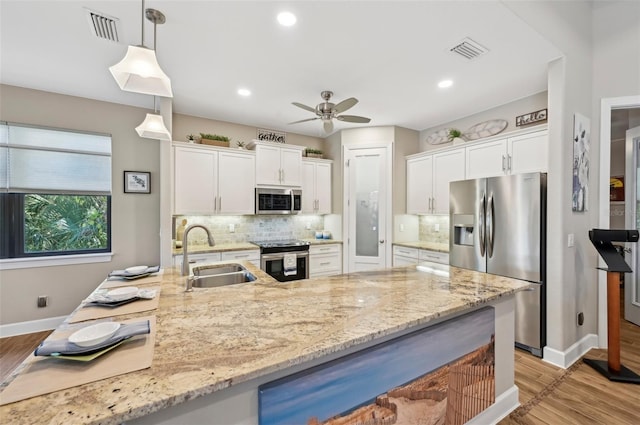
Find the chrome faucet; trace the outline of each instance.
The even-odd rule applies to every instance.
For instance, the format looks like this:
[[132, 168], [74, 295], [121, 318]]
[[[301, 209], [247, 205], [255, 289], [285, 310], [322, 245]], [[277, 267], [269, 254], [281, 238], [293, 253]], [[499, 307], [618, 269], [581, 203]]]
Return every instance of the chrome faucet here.
[[181, 274], [184, 276], [188, 276], [187, 283], [186, 291], [191, 291], [193, 282], [190, 275], [190, 270], [188, 258], [188, 246], [187, 241], [189, 232], [194, 228], [201, 228], [205, 230], [207, 234], [208, 238], [208, 244], [213, 247], [215, 243], [214, 239], [209, 229], [202, 225], [198, 224], [194, 224], [187, 227], [184, 232], [182, 241], [183, 257], [182, 270]]

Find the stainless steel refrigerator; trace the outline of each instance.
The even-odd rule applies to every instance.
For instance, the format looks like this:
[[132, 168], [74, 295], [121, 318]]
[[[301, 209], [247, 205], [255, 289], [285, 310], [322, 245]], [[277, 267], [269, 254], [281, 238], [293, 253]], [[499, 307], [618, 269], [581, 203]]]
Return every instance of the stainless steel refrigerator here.
[[450, 182], [450, 265], [528, 281], [536, 284], [534, 288], [516, 293], [515, 320], [515, 345], [541, 358], [546, 341], [546, 186], [547, 173], [529, 173], [525, 174]]

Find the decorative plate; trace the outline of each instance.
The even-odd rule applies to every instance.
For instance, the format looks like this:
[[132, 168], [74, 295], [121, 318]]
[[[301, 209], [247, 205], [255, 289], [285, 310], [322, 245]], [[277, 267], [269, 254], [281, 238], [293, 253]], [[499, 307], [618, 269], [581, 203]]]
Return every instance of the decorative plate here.
[[430, 144], [435, 145], [446, 143], [451, 141], [449, 138], [449, 129], [441, 129], [431, 134], [426, 138], [426, 142]]
[[508, 123], [505, 119], [495, 119], [479, 123], [473, 126], [466, 130], [463, 134], [464, 138], [469, 141], [491, 136], [497, 134], [501, 132], [507, 127]]

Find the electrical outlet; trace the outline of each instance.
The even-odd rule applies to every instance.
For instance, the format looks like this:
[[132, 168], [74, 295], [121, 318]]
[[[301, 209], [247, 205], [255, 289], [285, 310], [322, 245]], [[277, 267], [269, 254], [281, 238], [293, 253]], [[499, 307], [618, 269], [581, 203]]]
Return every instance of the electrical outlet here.
[[404, 224], [400, 224], [399, 226], [399, 230], [400, 232], [404, 232]]
[[309, 230], [311, 229], [311, 224], [312, 223], [308, 222], [306, 224], [306, 229]]
[[582, 326], [584, 323], [584, 316], [583, 312], [579, 312], [577, 316], [577, 324], [578, 326]]
[[435, 223], [434, 226], [434, 232], [439, 232], [440, 230], [440, 225], [439, 223]]
[[48, 296], [44, 295], [45, 296], [38, 296], [37, 301], [37, 307], [39, 308], [43, 308], [48, 306]]
[[230, 233], [235, 233], [235, 224], [231, 223], [233, 224], [229, 224], [228, 228]]
[[574, 234], [572, 233], [570, 234], [568, 234], [568, 243], [567, 241], [568, 247], [574, 247], [575, 242], [574, 238]]

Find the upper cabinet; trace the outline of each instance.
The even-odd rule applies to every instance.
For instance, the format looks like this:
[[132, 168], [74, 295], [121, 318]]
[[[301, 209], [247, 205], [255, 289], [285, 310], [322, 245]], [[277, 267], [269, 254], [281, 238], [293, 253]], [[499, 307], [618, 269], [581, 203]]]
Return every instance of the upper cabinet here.
[[539, 128], [528, 131], [520, 131], [515, 135], [471, 142], [462, 147], [450, 147], [408, 156], [406, 165], [407, 179], [407, 214], [449, 214], [449, 183], [452, 181], [533, 172], [547, 172], [548, 130]]
[[250, 148], [255, 148], [256, 154], [256, 164], [255, 173], [257, 185], [276, 186], [301, 186], [302, 182], [302, 153], [304, 146], [284, 145], [275, 143], [252, 141], [249, 145]]
[[302, 213], [327, 214], [331, 214], [331, 200], [332, 196], [331, 183], [331, 169], [333, 161], [329, 160], [315, 159], [303, 159], [302, 164]]
[[548, 135], [547, 130], [543, 130], [517, 136], [494, 140], [466, 147], [466, 178], [470, 179], [531, 172], [543, 172], [547, 170]]
[[465, 169], [465, 156], [464, 147], [428, 155], [422, 155], [407, 160], [407, 214], [449, 214], [449, 182], [457, 180], [463, 180]]
[[194, 146], [174, 146], [174, 213], [182, 215], [189, 214], [200, 214], [204, 215], [219, 214], [253, 214], [255, 210], [254, 204], [255, 168], [255, 153], [245, 151]]

